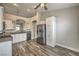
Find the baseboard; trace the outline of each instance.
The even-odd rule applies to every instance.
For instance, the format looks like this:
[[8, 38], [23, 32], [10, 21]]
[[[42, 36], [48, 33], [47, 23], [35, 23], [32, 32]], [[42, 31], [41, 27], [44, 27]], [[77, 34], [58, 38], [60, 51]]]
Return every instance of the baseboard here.
[[74, 48], [63, 45], [56, 43], [56, 45], [69, 49], [76, 52], [79, 52], [79, 50], [75, 49]]

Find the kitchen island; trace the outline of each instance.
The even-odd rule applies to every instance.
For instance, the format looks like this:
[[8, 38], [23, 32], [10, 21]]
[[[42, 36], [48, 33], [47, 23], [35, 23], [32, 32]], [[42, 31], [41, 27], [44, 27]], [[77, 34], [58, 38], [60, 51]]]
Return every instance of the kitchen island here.
[[27, 39], [27, 33], [24, 31], [19, 31], [11, 33], [11, 35], [13, 38], [13, 43], [18, 43], [24, 41], [28, 40]]

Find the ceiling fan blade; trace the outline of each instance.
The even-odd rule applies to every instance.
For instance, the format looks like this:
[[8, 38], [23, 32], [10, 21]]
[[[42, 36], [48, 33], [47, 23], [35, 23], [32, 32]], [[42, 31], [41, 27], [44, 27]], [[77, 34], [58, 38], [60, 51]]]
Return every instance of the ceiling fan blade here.
[[46, 5], [46, 2], [44, 5], [44, 9], [47, 10], [48, 9]]
[[41, 3], [40, 3], [33, 8], [36, 9], [39, 7], [40, 7]]

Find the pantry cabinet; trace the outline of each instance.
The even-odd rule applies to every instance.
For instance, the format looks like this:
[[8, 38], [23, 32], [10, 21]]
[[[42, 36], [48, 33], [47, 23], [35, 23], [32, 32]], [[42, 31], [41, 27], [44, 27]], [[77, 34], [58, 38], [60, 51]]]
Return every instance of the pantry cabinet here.
[[54, 47], [56, 42], [56, 17], [52, 16], [54, 17], [48, 17], [46, 20], [46, 44], [50, 46]]

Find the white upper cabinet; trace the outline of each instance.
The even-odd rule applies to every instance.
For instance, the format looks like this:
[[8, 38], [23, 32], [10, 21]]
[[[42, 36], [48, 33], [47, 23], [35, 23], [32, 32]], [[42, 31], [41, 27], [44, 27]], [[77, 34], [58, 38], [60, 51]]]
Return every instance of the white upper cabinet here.
[[5, 29], [14, 29], [14, 26], [11, 20], [5, 20]]
[[0, 33], [2, 33], [3, 29], [3, 7], [0, 6]]
[[53, 47], [55, 46], [56, 36], [56, 17], [48, 17], [46, 20], [46, 41], [47, 45], [49, 45]]

